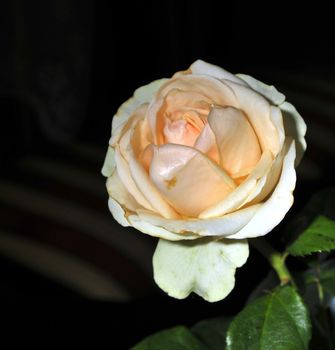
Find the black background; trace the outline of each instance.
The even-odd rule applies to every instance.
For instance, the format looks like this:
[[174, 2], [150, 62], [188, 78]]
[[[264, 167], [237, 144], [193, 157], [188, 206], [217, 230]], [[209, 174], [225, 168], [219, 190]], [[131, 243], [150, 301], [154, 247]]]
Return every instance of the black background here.
[[[83, 140], [98, 145], [108, 145], [111, 119], [120, 104], [130, 97], [136, 88], [157, 78], [170, 76], [176, 71], [185, 69], [197, 58], [219, 65], [234, 73], [242, 72], [274, 84], [282, 72], [335, 78], [334, 23], [331, 9], [314, 2], [295, 7], [279, 2], [258, 3], [238, 1], [117, 1], [59, 0], [39, 1], [7, 0], [0, 3], [0, 151], [1, 169], [8, 171], [15, 160], [27, 154], [54, 152], [55, 148], [74, 140]], [[4, 304], [8, 303], [13, 317], [7, 321], [10, 328], [31, 329], [28, 339], [36, 341], [44, 331], [50, 334], [49, 342], [59, 341], [61, 335], [76, 335], [77, 340], [91, 338], [96, 342], [105, 339], [109, 348], [122, 349], [112, 344], [122, 341], [125, 348], [155, 330], [178, 323], [192, 324], [199, 319], [239, 310], [257, 277], [250, 275], [250, 270], [241, 271], [238, 284], [240, 291], [220, 304], [209, 305], [194, 297], [182, 302], [174, 301], [162, 296], [138, 300], [125, 305], [88, 301], [60, 290], [57, 297], [41, 298], [48, 290], [43, 281], [32, 276], [20, 267], [3, 260], [2, 278], [6, 281], [6, 274], [17, 275], [17, 290], [26, 285], [34, 286], [32, 295], [27, 298], [21, 290], [11, 298], [4, 292]], [[323, 179], [323, 183], [306, 183], [298, 186], [298, 207], [316, 189], [331, 183], [331, 175]], [[255, 255], [256, 266], [262, 269], [263, 259]], [[37, 107], [40, 101], [45, 107], [42, 111]], [[48, 116], [46, 125], [43, 112]]]

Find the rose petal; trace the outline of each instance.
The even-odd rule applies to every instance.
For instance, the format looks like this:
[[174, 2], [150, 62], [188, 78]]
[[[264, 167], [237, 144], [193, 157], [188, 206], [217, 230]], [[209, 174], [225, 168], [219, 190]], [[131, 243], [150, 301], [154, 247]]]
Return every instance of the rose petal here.
[[134, 153], [137, 158], [139, 158], [143, 153], [147, 146], [151, 144], [152, 142], [152, 136], [151, 131], [148, 124], [147, 119], [144, 119], [139, 121], [133, 129], [131, 136], [131, 145]]
[[211, 207], [206, 208], [202, 213], [200, 213], [199, 217], [204, 219], [217, 217], [222, 216], [228, 213], [238, 209], [248, 201], [249, 197], [256, 190], [259, 179], [262, 179], [269, 171], [273, 163], [272, 156], [269, 151], [264, 151], [259, 162], [255, 168], [250, 174], [245, 181], [244, 181], [232, 192], [224, 199], [216, 205]]
[[207, 123], [202, 130], [202, 131], [198, 137], [193, 147], [205, 154], [214, 161], [218, 164], [220, 164], [220, 156], [216, 141], [215, 135], [211, 128], [209, 124]]
[[113, 147], [109, 146], [108, 147], [104, 162], [101, 172], [103, 176], [108, 177], [112, 174], [115, 168], [115, 152]]
[[285, 95], [280, 92], [272, 85], [271, 86], [264, 83], [248, 75], [242, 74], [235, 75], [244, 81], [253, 89], [265, 97], [272, 103], [275, 105], [279, 105], [285, 101]]
[[207, 62], [200, 60], [196, 60], [189, 68], [190, 71], [191, 69], [191, 74], [196, 75], [208, 75], [214, 77], [218, 79], [226, 79], [244, 85], [246, 85], [244, 81], [240, 79], [235, 75], [215, 65], [207, 63]]
[[285, 141], [285, 132], [283, 120], [283, 117], [281, 109], [275, 106], [270, 106], [270, 118], [273, 124], [274, 124], [277, 131], [279, 152], [281, 151]]
[[113, 130], [112, 135], [109, 141], [109, 145], [114, 146], [116, 146], [125, 133], [126, 133], [130, 130], [135, 128], [139, 121], [144, 119], [146, 113], [148, 108], [148, 104], [146, 103], [139, 106], [133, 111], [131, 115], [129, 115], [127, 120], [114, 129]]
[[113, 216], [116, 221], [121, 225], [125, 227], [130, 226], [129, 222], [128, 221], [126, 218], [125, 211], [119, 203], [111, 197], [109, 197], [108, 201], [108, 205], [109, 209]]
[[138, 188], [153, 208], [157, 212], [161, 215], [166, 218], [175, 218], [180, 217], [175, 211], [165, 200], [162, 195], [153, 184], [144, 168], [135, 157], [132, 153], [129, 162], [129, 167], [131, 175]]
[[155, 210], [152, 206], [142, 193], [138, 188], [131, 175], [128, 163], [126, 161], [121, 154], [119, 149], [117, 148], [115, 151], [115, 159], [118, 175], [122, 182], [125, 187], [138, 203], [149, 210]]
[[274, 157], [280, 152], [281, 148], [278, 130], [271, 118], [271, 114], [269, 102], [265, 98], [255, 91], [245, 86], [229, 81], [224, 82], [231, 87], [236, 96], [238, 108], [244, 111], [247, 116], [250, 123], [254, 129], [259, 140], [262, 150], [267, 149], [271, 151]]
[[[156, 117], [158, 130], [157, 129], [158, 144], [165, 143], [171, 143], [182, 144], [190, 146], [194, 145], [195, 140], [198, 136], [203, 128], [209, 112], [211, 101], [200, 94], [195, 92], [185, 92], [178, 89], [172, 89], [165, 98], [163, 106], [157, 113]], [[162, 136], [160, 140], [159, 134]]]
[[168, 144], [163, 146], [154, 148], [154, 153], [150, 168], [150, 177], [164, 197], [177, 212], [183, 215], [195, 217], [202, 211], [209, 206], [213, 205], [222, 199], [236, 187], [234, 181], [221, 169], [207, 157], [192, 148], [180, 145]]
[[[186, 232], [182, 234], [175, 233], [168, 230], [163, 227], [153, 225], [150, 221], [144, 220], [137, 215], [131, 215], [127, 217], [128, 220], [134, 228], [140, 231], [153, 237], [156, 237], [172, 241], [189, 240], [193, 240], [199, 238], [199, 236], [192, 232]], [[166, 220], [171, 221], [168, 219], [164, 219], [162, 220]], [[162, 218], [161, 216], [158, 217]]]
[[126, 211], [133, 211], [134, 213], [139, 209], [143, 208], [127, 190], [120, 179], [119, 175], [118, 175], [117, 171], [114, 171], [112, 175], [107, 179], [106, 183], [107, 191], [110, 197], [117, 201]]
[[161, 114], [159, 114], [160, 109], [162, 108], [165, 101], [165, 97], [172, 91], [185, 91], [191, 93], [195, 93], [202, 96], [204, 101], [220, 105], [231, 105], [236, 106], [237, 102], [233, 90], [224, 82], [222, 82], [212, 77], [203, 75], [183, 75], [183, 76], [170, 80], [161, 86], [161, 87], [157, 93], [156, 98], [149, 104], [147, 115], [148, 121], [154, 137], [154, 144], [162, 144], [164, 139], [163, 134], [164, 125]]
[[293, 140], [287, 148], [285, 144], [285, 153], [281, 175], [278, 183], [270, 198], [265, 202], [261, 204], [255, 215], [245, 227], [235, 234], [228, 237], [230, 238], [238, 239], [262, 236], [271, 231], [283, 218], [293, 203], [293, 197], [292, 193], [295, 187], [296, 179], [296, 175], [294, 166], [295, 154], [295, 144]]
[[214, 241], [207, 239], [202, 239], [201, 241], [173, 242], [164, 240], [160, 240], [157, 246], [153, 259], [154, 278], [156, 283], [170, 296], [180, 299], [186, 298], [192, 291], [210, 302], [220, 301], [227, 296], [235, 286], [235, 270], [246, 262], [249, 254], [248, 244], [246, 240], [242, 241], [234, 242], [227, 240]]
[[295, 167], [299, 164], [306, 148], [306, 142], [304, 137], [307, 129], [306, 125], [304, 121], [294, 106], [288, 102], [284, 102], [279, 106], [283, 113], [283, 117], [285, 132], [286, 136], [291, 136], [295, 140], [296, 146], [296, 150], [297, 156], [296, 155]]
[[143, 119], [142, 115], [138, 116], [134, 115], [134, 119], [137, 123], [131, 120], [129, 125], [124, 126], [126, 131], [121, 138], [116, 150], [116, 161], [118, 173], [122, 182], [136, 200], [139, 203], [147, 209], [156, 211], [164, 217], [171, 218], [175, 218], [179, 216], [169, 205], [163, 198], [157, 189], [150, 180], [148, 174], [138, 158], [133, 148], [133, 144], [139, 147], [137, 153], [141, 151], [141, 148], [147, 144], [147, 140], [145, 140], [143, 144], [136, 138], [141, 138], [140, 134], [136, 132], [138, 125]]
[[255, 187], [250, 193], [246, 199], [242, 206], [248, 204], [246, 205], [251, 205], [256, 203], [260, 203], [262, 201], [270, 194], [277, 184], [279, 179], [282, 167], [283, 161], [284, 156], [287, 151], [287, 147], [285, 145], [281, 152], [277, 156], [271, 164], [271, 165], [267, 170], [265, 174], [257, 181], [257, 185]]
[[208, 121], [214, 133], [220, 154], [220, 161], [221, 167], [227, 171], [231, 176], [244, 170], [245, 169], [253, 168], [259, 160], [261, 155], [261, 151], [257, 137], [253, 129], [244, 115], [241, 110], [231, 107], [222, 107], [214, 106], [209, 114]]
[[159, 89], [168, 79], [159, 79], [141, 87], [134, 91], [134, 95], [120, 106], [112, 121], [112, 133], [114, 134], [115, 130], [121, 125], [125, 123], [132, 114], [138, 107], [144, 103], [148, 103], [153, 100], [154, 95]]
[[128, 218], [131, 223], [133, 220], [140, 221], [143, 223], [150, 223], [151, 227], [151, 231], [145, 232], [155, 236], [155, 228], [160, 227], [172, 233], [180, 234], [181, 240], [183, 236], [191, 234], [199, 236], [219, 236], [223, 237], [232, 235], [240, 231], [252, 218], [256, 213], [261, 205], [260, 204], [248, 207], [220, 217], [205, 219], [166, 219], [152, 212], [145, 210], [137, 210], [138, 216], [133, 215]]

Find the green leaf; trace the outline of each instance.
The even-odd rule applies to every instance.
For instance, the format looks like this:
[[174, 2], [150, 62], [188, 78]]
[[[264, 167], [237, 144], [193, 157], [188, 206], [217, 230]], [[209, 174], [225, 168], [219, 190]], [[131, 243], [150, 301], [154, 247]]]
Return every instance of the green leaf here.
[[328, 219], [335, 220], [335, 187], [330, 187], [318, 192], [314, 194], [303, 209], [296, 215], [290, 221], [286, 227], [284, 234], [284, 239], [290, 241], [297, 238], [316, 218], [317, 216], [322, 215], [328, 218]]
[[182, 326], [178, 326], [173, 328], [162, 331], [152, 335], [146, 338], [132, 348], [131, 350], [208, 350], [208, 348], [199, 341], [186, 327]]
[[304, 232], [287, 248], [287, 252], [295, 256], [302, 256], [317, 252], [322, 252], [329, 251], [335, 249], [335, 221], [331, 220], [324, 216], [318, 216]]
[[252, 303], [248, 304], [233, 320], [228, 330], [227, 337], [227, 350], [303, 350], [308, 349], [308, 345], [311, 335], [311, 331], [310, 322], [307, 310], [300, 297], [293, 287], [287, 286], [276, 288], [273, 292], [268, 295], [258, 299]]
[[209, 350], [224, 350], [226, 343], [226, 335], [228, 327], [231, 321], [231, 318], [225, 317], [221, 317], [219, 318], [215, 318], [202, 321], [193, 326], [192, 330], [195, 335], [207, 346]]

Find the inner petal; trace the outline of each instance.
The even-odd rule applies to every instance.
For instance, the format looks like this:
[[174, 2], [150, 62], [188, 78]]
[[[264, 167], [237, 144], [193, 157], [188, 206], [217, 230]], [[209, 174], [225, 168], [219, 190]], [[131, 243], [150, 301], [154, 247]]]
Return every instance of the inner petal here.
[[207, 156], [218, 164], [220, 164], [220, 154], [218, 149], [214, 132], [211, 129], [210, 124], [206, 123], [199, 136], [198, 136], [194, 145], [195, 148], [203, 153], [205, 153]]
[[196, 217], [205, 209], [217, 203], [235, 189], [235, 183], [226, 173], [207, 157], [193, 148], [172, 144], [168, 144], [158, 147], [154, 147], [154, 153], [150, 168], [150, 177], [156, 186], [163, 195], [167, 202], [181, 215], [192, 217]]
[[181, 89], [174, 87], [166, 91], [166, 96], [158, 98], [148, 109], [147, 117], [154, 136], [154, 143], [158, 145], [169, 143], [174, 143], [192, 146], [207, 120], [210, 107], [212, 101], [207, 96], [195, 91], [184, 91]]
[[196, 124], [192, 123], [192, 121], [186, 113], [181, 119], [177, 120], [171, 120], [168, 118], [166, 118], [163, 132], [165, 137], [165, 143], [172, 143], [190, 146], [193, 146], [201, 130]]
[[257, 136], [244, 113], [239, 109], [232, 107], [228, 107], [214, 106], [209, 115], [208, 120], [209, 124], [215, 135], [216, 141], [220, 155], [220, 165], [233, 177], [239, 177], [242, 173], [245, 177], [253, 169], [258, 162], [261, 156], [261, 148]]

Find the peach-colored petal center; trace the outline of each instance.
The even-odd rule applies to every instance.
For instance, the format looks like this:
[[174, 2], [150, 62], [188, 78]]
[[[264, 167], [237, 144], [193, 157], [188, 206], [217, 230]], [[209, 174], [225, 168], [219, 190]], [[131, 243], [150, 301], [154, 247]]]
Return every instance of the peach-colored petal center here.
[[167, 118], [165, 122], [164, 130], [163, 131], [165, 138], [166, 143], [172, 143], [190, 146], [193, 146], [195, 142], [201, 131], [201, 130], [196, 124], [192, 123], [192, 120], [188, 118], [187, 114], [181, 119], [172, 121]]

